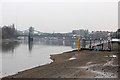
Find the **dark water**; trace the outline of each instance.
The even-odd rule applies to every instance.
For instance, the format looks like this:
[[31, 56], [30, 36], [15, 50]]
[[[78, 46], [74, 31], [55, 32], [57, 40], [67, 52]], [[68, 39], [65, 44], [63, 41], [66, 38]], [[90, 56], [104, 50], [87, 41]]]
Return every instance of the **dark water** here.
[[32, 68], [38, 66], [44, 65], [49, 63], [53, 61], [50, 58], [50, 54], [59, 54], [63, 52], [70, 51], [77, 48], [77, 41], [71, 41], [67, 40], [69, 41], [59, 40], [34, 40], [33, 42], [29, 42], [24, 40], [25, 41], [16, 41], [12, 42], [2, 43], [2, 57], [0, 57], [1, 60], [2, 58], [2, 77], [14, 74], [21, 71]]

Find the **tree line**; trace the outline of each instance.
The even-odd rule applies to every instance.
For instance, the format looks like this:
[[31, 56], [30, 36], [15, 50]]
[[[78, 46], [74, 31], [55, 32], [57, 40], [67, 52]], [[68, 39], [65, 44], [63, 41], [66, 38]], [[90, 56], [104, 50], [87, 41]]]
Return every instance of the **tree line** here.
[[13, 23], [12, 25], [8, 26], [3, 26], [2, 29], [2, 39], [12, 39], [16, 38], [18, 34], [16, 29], [15, 28]]

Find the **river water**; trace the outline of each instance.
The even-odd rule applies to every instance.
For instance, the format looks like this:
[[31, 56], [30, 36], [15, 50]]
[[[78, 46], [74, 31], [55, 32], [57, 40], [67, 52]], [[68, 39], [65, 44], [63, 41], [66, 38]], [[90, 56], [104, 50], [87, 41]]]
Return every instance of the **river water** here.
[[77, 40], [76, 42], [72, 41], [73, 42], [61, 40], [36, 40], [32, 42], [29, 42], [25, 40], [19, 40], [21, 41], [17, 41], [6, 43], [5, 42], [2, 46], [2, 50], [0, 50], [0, 56], [2, 53], [2, 57], [1, 55], [0, 60], [2, 60], [2, 72], [0, 72], [1, 73], [2, 73], [1, 77], [6, 77], [4, 76], [12, 75], [18, 72], [28, 69], [38, 66], [39, 66], [51, 63], [53, 61], [50, 59], [50, 55], [53, 54], [61, 54], [59, 53], [70, 51], [77, 48]]

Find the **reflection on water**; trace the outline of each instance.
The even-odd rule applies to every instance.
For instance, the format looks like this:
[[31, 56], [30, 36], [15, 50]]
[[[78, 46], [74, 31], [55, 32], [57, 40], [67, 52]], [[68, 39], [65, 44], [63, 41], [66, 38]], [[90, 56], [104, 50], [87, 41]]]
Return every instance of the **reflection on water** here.
[[2, 76], [6, 76], [17, 73], [17, 72], [21, 71], [37, 66], [39, 66], [50, 63], [51, 62], [50, 55], [53, 54], [58, 54], [66, 51], [70, 51], [75, 48], [77, 47], [77, 41], [63, 40], [50, 40], [44, 39], [40, 39], [38, 40], [34, 40], [29, 42], [26, 40], [15, 41], [9, 42], [3, 42], [2, 45], [2, 71], [3, 69], [2, 74]]
[[[38, 40], [29, 41], [27, 40], [21, 40], [17, 41], [5, 42], [2, 43], [2, 52], [9, 52], [10, 51], [14, 53], [15, 48], [17, 48], [20, 44], [24, 44], [28, 45], [28, 49], [30, 53], [31, 52], [33, 47], [35, 46], [33, 45], [41, 45], [54, 46], [68, 46], [72, 48], [73, 49], [77, 49], [78, 45], [77, 47], [78, 43], [78, 41], [76, 40], [72, 41], [74, 40], [52, 40], [44, 39], [40, 39]], [[80, 47], [82, 47], [82, 41], [80, 41]], [[86, 44], [89, 44], [89, 42], [86, 42]]]
[[9, 42], [3, 42], [2, 45], [2, 50], [3, 52], [7, 52], [11, 51], [14, 52], [14, 50], [19, 44], [20, 43], [16, 41], [13, 41]]
[[24, 44], [28, 45], [28, 50], [31, 52], [34, 45], [42, 45], [40, 44], [45, 45], [59, 46], [69, 46], [74, 49], [77, 48], [77, 41], [71, 41], [67, 40], [69, 41], [65, 40], [42, 40], [36, 41], [38, 40], [33, 41], [29, 41], [25, 40], [26, 41], [18, 41], [4, 42], [2, 44], [2, 52], [7, 52], [11, 51], [14, 52], [14, 49], [20, 45], [20, 44]]
[[72, 49], [77, 48], [77, 39], [76, 41], [68, 40], [40, 40], [40, 42], [41, 42], [48, 45], [52, 45], [65, 46], [71, 46], [71, 48], [74, 48]]
[[33, 41], [28, 41], [29, 52], [30, 51], [31, 53], [33, 46]]

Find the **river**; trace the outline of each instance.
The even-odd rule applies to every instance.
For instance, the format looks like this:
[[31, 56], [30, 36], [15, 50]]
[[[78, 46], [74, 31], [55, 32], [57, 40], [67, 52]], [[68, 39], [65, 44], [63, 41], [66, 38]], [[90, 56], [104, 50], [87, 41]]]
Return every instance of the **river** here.
[[24, 70], [29, 69], [34, 67], [43, 65], [51, 63], [53, 61], [50, 59], [50, 55], [53, 54], [59, 54], [65, 52], [70, 51], [77, 48], [77, 41], [75, 42], [71, 41], [73, 42], [61, 40], [36, 40], [32, 42], [28, 42], [27, 40], [21, 40], [17, 41], [4, 43], [2, 46], [2, 49], [0, 49], [0, 56], [2, 53], [2, 57], [1, 55], [0, 59], [2, 62], [2, 72], [0, 72], [2, 74], [1, 77], [6, 77], [4, 76], [12, 75]]

